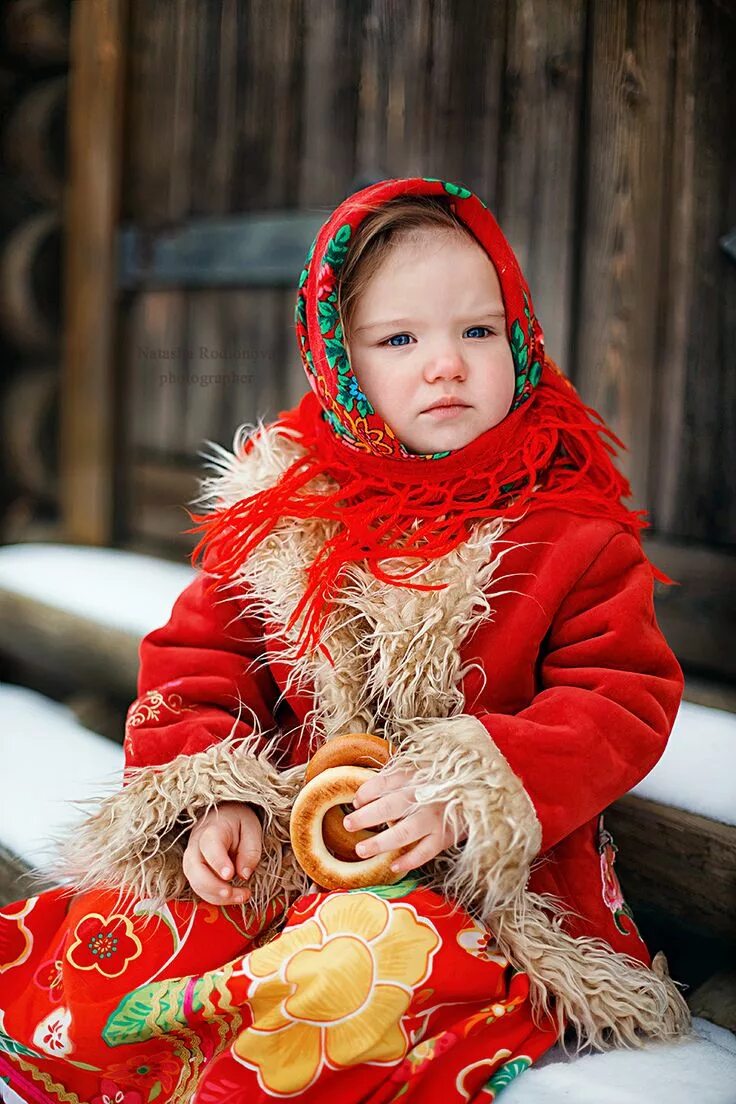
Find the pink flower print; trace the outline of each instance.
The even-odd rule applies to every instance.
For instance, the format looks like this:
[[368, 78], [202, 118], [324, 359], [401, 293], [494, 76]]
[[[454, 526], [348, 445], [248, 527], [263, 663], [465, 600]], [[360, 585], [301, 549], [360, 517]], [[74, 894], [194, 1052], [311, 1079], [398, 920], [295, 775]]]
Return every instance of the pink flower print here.
[[100, 1093], [92, 1099], [91, 1104], [143, 1104], [143, 1096], [136, 1090], [125, 1090], [121, 1088], [114, 1082], [108, 1079], [102, 1079], [100, 1083]]
[[55, 1057], [67, 1055], [74, 1049], [69, 1034], [69, 1029], [72, 1017], [70, 1011], [62, 1007], [54, 1010], [37, 1025], [33, 1035], [33, 1041], [36, 1046], [45, 1053]]

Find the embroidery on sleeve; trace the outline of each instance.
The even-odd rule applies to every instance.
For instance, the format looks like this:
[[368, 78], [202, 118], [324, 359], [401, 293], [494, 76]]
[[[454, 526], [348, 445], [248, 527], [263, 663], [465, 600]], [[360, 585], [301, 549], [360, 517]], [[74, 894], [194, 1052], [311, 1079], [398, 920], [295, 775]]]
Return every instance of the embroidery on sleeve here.
[[[604, 902], [611, 912], [616, 926], [619, 932], [624, 935], [629, 935], [633, 932], [640, 935], [631, 909], [624, 899], [620, 883], [614, 868], [615, 856], [618, 849], [613, 840], [611, 833], [605, 828], [603, 813], [598, 819], [598, 851], [600, 858], [600, 865], [602, 888], [602, 895]], [[630, 922], [630, 927], [625, 926], [622, 917], [627, 917]]]

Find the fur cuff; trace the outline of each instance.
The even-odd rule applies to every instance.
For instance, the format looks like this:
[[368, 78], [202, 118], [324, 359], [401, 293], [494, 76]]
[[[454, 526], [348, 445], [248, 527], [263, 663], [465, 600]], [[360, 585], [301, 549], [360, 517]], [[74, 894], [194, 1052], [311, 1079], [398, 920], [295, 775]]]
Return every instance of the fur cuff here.
[[309, 881], [292, 856], [288, 825], [293, 801], [302, 783], [303, 766], [279, 772], [263, 752], [257, 755], [258, 733], [243, 740], [226, 740], [196, 755], [181, 755], [163, 766], [135, 768], [126, 772], [124, 789], [102, 800], [97, 811], [62, 842], [55, 873], [80, 891], [101, 887], [112, 888], [157, 902], [195, 897], [181, 868], [187, 833], [196, 820], [210, 808], [225, 801], [240, 801], [255, 806], [263, 827], [263, 855], [247, 884], [253, 893], [245, 907], [264, 908], [278, 895], [289, 899], [307, 891]]
[[465, 908], [490, 930], [505, 957], [529, 976], [532, 1007], [538, 1024], [551, 1015], [562, 1039], [568, 1027], [576, 1033], [578, 1052], [585, 1044], [595, 1049], [641, 1046], [646, 1038], [673, 1040], [690, 1032], [690, 1013], [667, 969], [666, 960], [660, 951], [649, 969], [632, 956], [615, 952], [602, 938], [572, 937], [563, 928], [566, 911], [554, 897], [532, 893], [527, 888], [531, 865], [541, 846], [541, 828], [531, 799], [478, 718], [463, 714], [444, 719], [402, 724], [398, 748], [387, 771], [407, 767], [417, 775], [416, 807], [435, 801], [447, 802], [445, 817], [465, 842], [446, 850], [421, 871], [429, 887]]
[[464, 843], [448, 849], [432, 863], [430, 878], [436, 889], [465, 909], [485, 917], [509, 905], [528, 882], [531, 862], [540, 850], [542, 835], [535, 809], [521, 782], [495, 744], [480, 720], [466, 713], [455, 716], [402, 726], [401, 740], [389, 770], [410, 768], [417, 779], [417, 807], [439, 801], [445, 805], [444, 820], [452, 826], [456, 840], [465, 837]]

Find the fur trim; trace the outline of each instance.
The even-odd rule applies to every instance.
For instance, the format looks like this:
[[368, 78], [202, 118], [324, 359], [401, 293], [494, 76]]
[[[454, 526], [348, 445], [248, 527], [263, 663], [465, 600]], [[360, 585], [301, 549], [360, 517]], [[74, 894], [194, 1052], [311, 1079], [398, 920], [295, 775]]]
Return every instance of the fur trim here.
[[303, 766], [280, 772], [270, 763], [265, 752], [256, 753], [261, 736], [256, 731], [244, 740], [228, 739], [196, 755], [180, 755], [166, 765], [128, 769], [123, 789], [101, 801], [99, 808], [61, 846], [55, 873], [63, 880], [72, 880], [76, 891], [107, 887], [160, 903], [172, 899], [193, 899], [194, 895], [181, 867], [188, 831], [207, 810], [225, 801], [247, 802], [257, 806], [263, 827], [263, 856], [247, 884], [253, 895], [243, 907], [263, 910], [277, 896], [295, 897], [308, 890], [309, 880], [293, 858], [289, 844], [289, 822], [292, 803], [303, 782]]
[[522, 784], [478, 718], [466, 714], [404, 727], [399, 748], [384, 771], [411, 769], [417, 781], [416, 809], [438, 801], [444, 805], [444, 820], [457, 840], [467, 833], [463, 844], [435, 859], [433, 879], [436, 887], [459, 906], [482, 916], [493, 915], [513, 902], [528, 880], [531, 862], [541, 849], [542, 831], [533, 805]]
[[467, 832], [465, 843], [446, 850], [425, 868], [424, 882], [489, 926], [507, 958], [530, 975], [532, 1007], [539, 1023], [543, 1014], [553, 1014], [561, 1037], [568, 1026], [576, 1033], [578, 1052], [585, 1044], [600, 1050], [615, 1046], [642, 1046], [645, 1038], [670, 1039], [690, 1031], [689, 1009], [668, 974], [666, 960], [660, 951], [649, 970], [634, 957], [616, 952], [601, 938], [573, 938], [561, 928], [565, 912], [553, 897], [526, 891], [532, 864], [541, 847], [542, 832], [533, 805], [522, 785], [478, 718], [466, 715], [404, 728], [400, 747], [385, 771], [412, 768], [417, 778], [416, 809], [438, 800], [445, 804], [445, 818], [458, 840]]

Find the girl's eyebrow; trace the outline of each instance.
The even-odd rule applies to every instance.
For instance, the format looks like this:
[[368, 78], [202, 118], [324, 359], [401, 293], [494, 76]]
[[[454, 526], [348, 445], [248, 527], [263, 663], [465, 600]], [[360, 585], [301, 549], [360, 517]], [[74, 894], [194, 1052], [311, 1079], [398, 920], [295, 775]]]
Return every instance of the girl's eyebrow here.
[[[405, 325], [411, 325], [414, 320], [403, 318], [372, 322], [356, 328], [354, 332], [357, 333], [376, 328], [390, 328]], [[467, 316], [469, 318], [492, 318], [505, 319], [505, 313], [504, 309], [492, 308], [486, 311], [479, 311]]]

